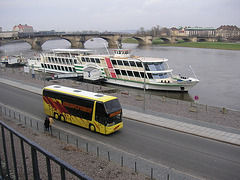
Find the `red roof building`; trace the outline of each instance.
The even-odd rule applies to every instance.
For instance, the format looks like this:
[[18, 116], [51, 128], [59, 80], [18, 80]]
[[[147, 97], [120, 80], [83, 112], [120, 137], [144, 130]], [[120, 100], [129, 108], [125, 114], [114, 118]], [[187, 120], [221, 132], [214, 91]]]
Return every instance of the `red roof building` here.
[[13, 31], [15, 31], [23, 33], [28, 33], [33, 32], [33, 27], [31, 26], [26, 25], [28, 24], [23, 25], [19, 24], [19, 25], [13, 27]]

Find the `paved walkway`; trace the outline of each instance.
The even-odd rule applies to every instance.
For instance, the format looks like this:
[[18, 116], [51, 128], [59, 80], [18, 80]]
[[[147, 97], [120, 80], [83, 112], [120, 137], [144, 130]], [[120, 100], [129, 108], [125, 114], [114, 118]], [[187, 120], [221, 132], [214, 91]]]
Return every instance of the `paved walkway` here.
[[[218, 130], [215, 129], [189, 123], [182, 122], [175, 120], [158, 116], [152, 115], [145, 113], [131, 110], [124, 108], [123, 111], [123, 117], [133, 120], [153, 125], [170, 129], [177, 131], [194, 135], [218, 141], [235, 145], [240, 146], [240, 134], [231, 133], [226, 131]], [[42, 93], [42, 89], [40, 88], [29, 85], [19, 82], [6, 79], [2, 78], [0, 78], [0, 82], [6, 84], [22, 89], [29, 91], [33, 93], [40, 94]]]

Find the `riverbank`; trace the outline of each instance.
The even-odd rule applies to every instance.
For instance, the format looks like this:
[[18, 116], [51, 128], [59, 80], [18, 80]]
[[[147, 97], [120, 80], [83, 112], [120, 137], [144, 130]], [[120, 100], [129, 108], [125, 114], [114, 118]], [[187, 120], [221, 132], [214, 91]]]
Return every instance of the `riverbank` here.
[[[221, 107], [216, 107], [205, 105], [184, 101], [168, 98], [164, 96], [158, 96], [149, 94], [145, 96], [145, 102], [142, 92], [138, 92], [122, 90], [117, 85], [116, 89], [119, 91], [115, 92], [111, 92], [110, 95], [117, 96], [121, 104], [130, 107], [138, 109], [143, 109], [144, 105], [147, 111], [162, 113], [162, 115], [169, 117], [169, 116], [173, 116], [191, 119], [191, 120], [196, 121], [206, 122], [212, 124], [216, 124], [218, 125], [236, 129], [240, 129], [240, 111], [234, 111]], [[3, 68], [1, 74], [2, 72], [2, 77], [6, 77], [15, 79], [23, 82], [40, 85], [42, 86], [44, 84], [42, 80], [43, 76], [41, 73], [35, 73], [36, 79], [31, 79], [31, 74], [25, 74], [21, 68]], [[70, 87], [96, 92], [104, 92], [108, 87], [90, 84], [85, 83], [81, 82], [76, 82], [69, 80], [62, 79], [60, 80], [50, 81], [46, 81], [45, 84], [46, 85], [58, 84]]]
[[[159, 39], [152, 42], [154, 43], [152, 44], [157, 45], [165, 46], [182, 47], [200, 48], [213, 49], [231, 50], [239, 50], [240, 52], [240, 43], [221, 42], [180, 42], [173, 44], [165, 44], [163, 40]], [[138, 43], [138, 41], [134, 39], [127, 39], [122, 42], [126, 43]]]

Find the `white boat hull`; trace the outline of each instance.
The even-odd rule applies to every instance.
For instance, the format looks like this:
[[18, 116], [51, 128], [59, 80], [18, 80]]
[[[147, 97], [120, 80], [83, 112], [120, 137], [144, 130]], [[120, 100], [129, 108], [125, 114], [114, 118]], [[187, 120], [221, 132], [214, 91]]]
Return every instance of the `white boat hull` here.
[[[191, 82], [182, 84], [175, 82], [177, 83], [172, 84], [156, 83], [157, 84], [150, 83], [146, 83], [145, 85], [146, 89], [153, 90], [171, 91], [181, 91], [185, 92], [189, 91], [192, 87], [198, 83], [199, 82]], [[143, 89], [144, 87], [144, 83], [140, 82], [128, 81], [116, 79], [107, 79], [107, 83], [118, 85], [131, 87]]]

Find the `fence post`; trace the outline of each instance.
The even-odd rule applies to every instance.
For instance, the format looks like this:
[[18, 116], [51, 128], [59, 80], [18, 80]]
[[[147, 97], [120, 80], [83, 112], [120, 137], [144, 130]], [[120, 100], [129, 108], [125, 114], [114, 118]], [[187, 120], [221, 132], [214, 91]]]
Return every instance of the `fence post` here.
[[13, 137], [13, 133], [11, 131], [10, 134], [11, 141], [12, 155], [13, 161], [15, 173], [15, 178], [18, 179], [18, 175], [17, 164], [16, 160], [15, 149]]
[[108, 161], [110, 161], [110, 154], [108, 150]]
[[121, 158], [121, 167], [123, 167], [123, 155]]
[[88, 154], [88, 143], [86, 143], [86, 151]]
[[8, 160], [7, 152], [5, 138], [4, 128], [2, 124], [1, 128], [2, 130], [2, 138], [4, 153], [5, 161], [7, 173], [7, 174], [10, 179], [10, 174]]
[[153, 179], [153, 168], [151, 168], [151, 173], [150, 178]]
[[135, 161], [135, 173], [137, 173], [137, 165]]
[[97, 155], [99, 158], [99, 147], [97, 147]]
[[35, 150], [32, 146], [31, 148], [32, 162], [33, 173], [34, 179], [40, 179], [39, 171], [38, 164], [37, 155], [36, 148]]
[[25, 154], [23, 141], [21, 138], [21, 147], [22, 157], [24, 170], [25, 178], [25, 180], [29, 179], [28, 178], [27, 168]]

